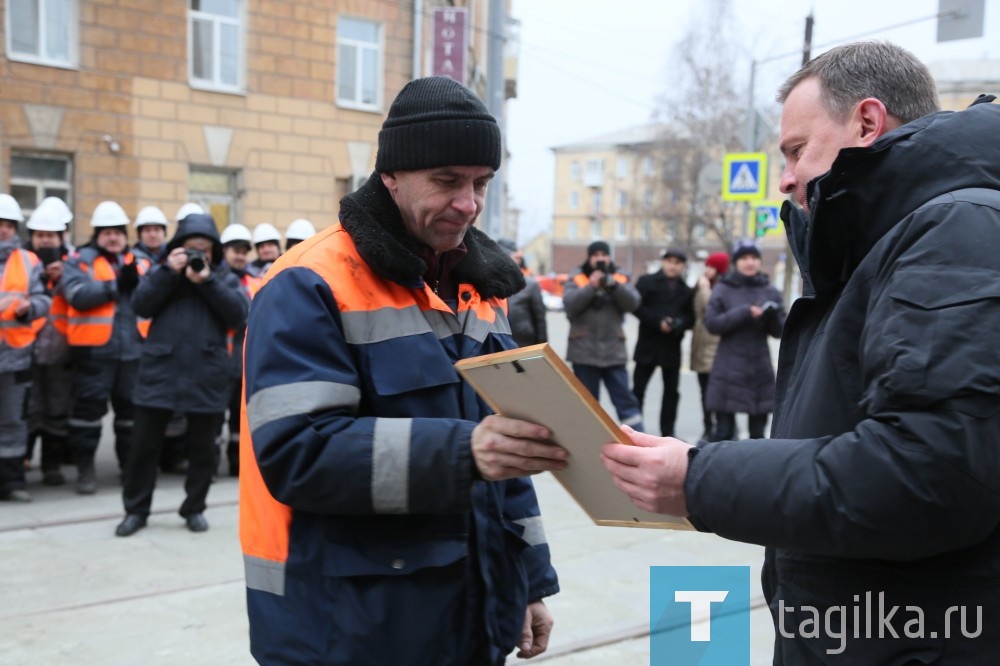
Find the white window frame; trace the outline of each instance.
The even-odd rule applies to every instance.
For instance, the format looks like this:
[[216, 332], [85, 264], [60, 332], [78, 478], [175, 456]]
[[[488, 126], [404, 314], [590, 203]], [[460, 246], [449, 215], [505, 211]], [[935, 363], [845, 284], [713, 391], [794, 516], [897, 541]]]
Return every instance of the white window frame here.
[[12, 26], [13, 4], [25, 0], [9, 0], [5, 9], [6, 54], [9, 60], [68, 69], [77, 69], [79, 65], [79, 13], [78, 8], [79, 0], [64, 0], [67, 16], [67, 38], [68, 50], [66, 59], [50, 57], [45, 54], [47, 37], [45, 28], [47, 7], [45, 0], [37, 0], [39, 34], [37, 35], [39, 47], [39, 54], [33, 54], [14, 52], [12, 37], [14, 31]]
[[580, 181], [581, 172], [580, 165], [579, 161], [574, 160], [570, 164], [570, 178], [574, 181]]
[[627, 222], [624, 220], [618, 220], [616, 223], [615, 239], [619, 240], [623, 240], [627, 239], [628, 235]]
[[599, 215], [602, 213], [603, 201], [603, 194], [601, 190], [597, 189], [592, 192], [592, 213], [595, 215]]
[[575, 240], [578, 236], [578, 223], [575, 219], [568, 222], [567, 233], [567, 238], [570, 240]]
[[628, 194], [625, 190], [618, 191], [618, 210], [626, 210], [628, 203]]
[[[23, 152], [12, 150], [10, 166], [10, 185], [12, 190], [16, 187], [32, 187], [36, 189], [35, 200], [36, 207], [46, 196], [51, 196], [50, 190], [55, 189], [66, 190], [65, 202], [72, 209], [75, 191], [73, 185], [74, 180], [73, 169], [73, 160], [70, 155], [53, 153]], [[65, 180], [27, 177], [13, 172], [14, 158], [20, 158], [50, 160], [64, 162], [66, 166], [66, 175]], [[22, 211], [27, 219], [35, 208], [23, 208]], [[69, 228], [71, 231], [73, 226], [71, 222]]]
[[649, 240], [651, 237], [652, 222], [648, 219], [643, 220], [640, 226], [640, 236], [642, 240]]
[[643, 171], [645, 176], [654, 176], [656, 172], [655, 169], [655, 163], [653, 157], [649, 156], [646, 156], [643, 161]]
[[579, 192], [574, 191], [569, 193], [568, 200], [568, 207], [573, 210], [577, 210], [579, 207]]
[[602, 224], [600, 220], [591, 220], [590, 225], [590, 235], [592, 239], [598, 239], [602, 238]]
[[[338, 16], [338, 33], [336, 37], [337, 47], [337, 69], [335, 75], [339, 78], [334, 83], [336, 102], [339, 107], [367, 111], [380, 111], [383, 104], [384, 74], [385, 62], [385, 27], [383, 23], [364, 18], [351, 16]], [[371, 102], [365, 102], [360, 99], [363, 87], [360, 83], [364, 74], [363, 70], [364, 58], [356, 57], [354, 75], [357, 83], [355, 87], [356, 95], [354, 99], [341, 98], [339, 79], [340, 73], [341, 50], [346, 48], [353, 48], [361, 54], [374, 52], [375, 58], [375, 75], [376, 79], [374, 83], [375, 100]], [[374, 25], [377, 33], [375, 42], [362, 41], [350, 38], [342, 38], [339, 34], [340, 22], [345, 20]]]
[[[191, 9], [191, 0], [188, 0], [187, 40], [188, 44], [188, 74], [190, 88], [233, 93], [245, 93], [245, 88], [247, 56], [246, 51], [246, 14], [247, 8], [245, 0], [236, 0], [239, 4], [238, 12], [239, 16], [235, 18], [213, 13]], [[194, 71], [194, 20], [207, 21], [212, 25], [212, 79], [196, 78]], [[237, 72], [237, 80], [235, 84], [221, 82], [220, 34], [223, 25], [235, 26], [237, 30], [237, 55], [238, 59]]]
[[[207, 166], [189, 165], [188, 180], [188, 195], [187, 200], [201, 205], [207, 212], [211, 211], [213, 204], [225, 205], [227, 209], [227, 226], [236, 223], [243, 223], [242, 210], [240, 192], [242, 188], [242, 170], [238, 169]], [[211, 190], [205, 189], [197, 189], [198, 174], [224, 176], [226, 183], [226, 190], [218, 189]], [[222, 221], [217, 219], [217, 225]]]
[[643, 197], [643, 207], [647, 210], [651, 210], [653, 207], [653, 191], [650, 189], [645, 189]]
[[620, 178], [626, 178], [628, 175], [628, 158], [619, 158], [617, 162], [617, 176]]

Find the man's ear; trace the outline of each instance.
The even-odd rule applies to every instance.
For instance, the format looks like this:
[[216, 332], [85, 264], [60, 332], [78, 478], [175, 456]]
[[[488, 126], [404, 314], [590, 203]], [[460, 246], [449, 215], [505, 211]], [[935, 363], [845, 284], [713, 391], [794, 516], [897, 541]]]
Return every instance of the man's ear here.
[[384, 185], [389, 192], [394, 194], [397, 188], [397, 184], [396, 179], [393, 172], [386, 171], [379, 174]]
[[857, 127], [859, 146], [866, 147], [870, 145], [882, 135], [894, 128], [899, 123], [894, 123], [882, 102], [875, 98], [866, 98], [857, 104], [854, 110]]

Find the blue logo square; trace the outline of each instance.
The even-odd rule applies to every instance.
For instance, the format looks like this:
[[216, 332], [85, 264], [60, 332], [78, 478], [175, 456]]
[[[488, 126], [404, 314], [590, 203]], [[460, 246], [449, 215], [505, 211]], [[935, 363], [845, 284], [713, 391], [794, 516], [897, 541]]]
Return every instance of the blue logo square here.
[[751, 575], [749, 566], [650, 566], [650, 666], [744, 666], [750, 663], [750, 601]]

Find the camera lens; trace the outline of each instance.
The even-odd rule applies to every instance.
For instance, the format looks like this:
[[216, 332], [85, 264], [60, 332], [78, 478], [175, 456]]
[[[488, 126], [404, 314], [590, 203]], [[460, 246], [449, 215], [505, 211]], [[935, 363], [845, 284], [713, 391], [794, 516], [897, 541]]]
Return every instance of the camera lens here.
[[199, 273], [205, 269], [206, 265], [204, 258], [200, 256], [195, 256], [190, 259], [189, 264], [192, 270]]

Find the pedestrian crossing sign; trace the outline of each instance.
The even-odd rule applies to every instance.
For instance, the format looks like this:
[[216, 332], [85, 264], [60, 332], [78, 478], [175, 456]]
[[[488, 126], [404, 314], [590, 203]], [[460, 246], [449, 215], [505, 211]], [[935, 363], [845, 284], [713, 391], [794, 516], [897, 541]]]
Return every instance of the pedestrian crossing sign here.
[[727, 153], [723, 160], [722, 191], [722, 199], [728, 201], [748, 201], [762, 199], [766, 196], [767, 158], [766, 153]]

